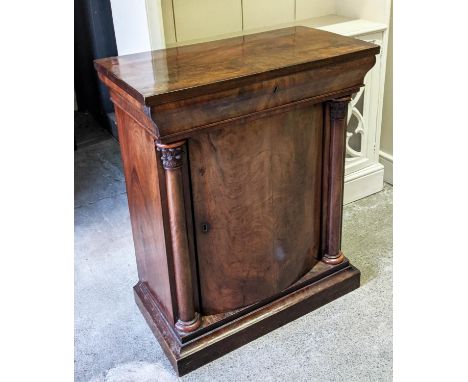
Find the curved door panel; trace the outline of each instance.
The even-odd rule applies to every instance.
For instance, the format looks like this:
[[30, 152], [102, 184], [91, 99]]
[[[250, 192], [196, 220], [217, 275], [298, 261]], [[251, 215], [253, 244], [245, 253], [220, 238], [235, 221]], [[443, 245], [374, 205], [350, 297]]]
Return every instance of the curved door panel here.
[[310, 270], [316, 260], [319, 248], [321, 178], [322, 156], [322, 103], [292, 110], [246, 123], [236, 123], [218, 130], [193, 136], [188, 142], [191, 177], [202, 314], [206, 315], [224, 312], [251, 304], [274, 295], [292, 284]]

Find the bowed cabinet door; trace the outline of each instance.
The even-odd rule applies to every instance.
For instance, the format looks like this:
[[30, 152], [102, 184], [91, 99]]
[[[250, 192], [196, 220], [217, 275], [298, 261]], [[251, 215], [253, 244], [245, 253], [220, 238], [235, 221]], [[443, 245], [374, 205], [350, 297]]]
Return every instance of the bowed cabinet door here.
[[320, 235], [320, 222], [323, 110], [322, 104], [301, 107], [245, 123], [237, 122], [217, 130], [196, 135], [188, 140], [188, 147], [191, 177], [200, 292], [202, 313], [206, 315], [229, 311], [271, 297], [294, 283], [312, 268], [318, 256]]

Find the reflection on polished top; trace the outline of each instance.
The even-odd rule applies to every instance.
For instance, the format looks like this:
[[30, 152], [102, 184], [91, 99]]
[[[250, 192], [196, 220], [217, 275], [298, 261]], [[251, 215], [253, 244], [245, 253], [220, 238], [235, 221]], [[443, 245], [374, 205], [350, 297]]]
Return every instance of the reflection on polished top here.
[[232, 88], [241, 81], [244, 85], [260, 79], [268, 79], [281, 75], [331, 64], [341, 61], [379, 53], [379, 46], [352, 38], [301, 26], [282, 29], [216, 41], [154, 51], [96, 60], [94, 65], [98, 71], [143, 103], [150, 106], [190, 97], [195, 90], [200, 95]]

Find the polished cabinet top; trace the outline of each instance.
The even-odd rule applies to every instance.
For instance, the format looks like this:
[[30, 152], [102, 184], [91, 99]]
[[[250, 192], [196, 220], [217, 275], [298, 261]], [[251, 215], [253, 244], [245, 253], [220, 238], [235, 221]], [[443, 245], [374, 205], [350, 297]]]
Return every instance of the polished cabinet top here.
[[374, 44], [324, 31], [298, 26], [222, 40], [129, 55], [95, 60], [95, 66], [98, 72], [106, 77], [144, 104], [151, 106], [191, 97], [195, 94], [206, 94], [233, 88], [240, 85], [245, 85], [263, 79], [269, 79], [278, 76], [377, 54], [380, 48]]

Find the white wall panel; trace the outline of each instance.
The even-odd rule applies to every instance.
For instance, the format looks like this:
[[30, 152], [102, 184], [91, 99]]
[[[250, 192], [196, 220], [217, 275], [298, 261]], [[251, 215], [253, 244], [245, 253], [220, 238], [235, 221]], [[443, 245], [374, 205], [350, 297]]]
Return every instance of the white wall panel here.
[[315, 17], [319, 17], [335, 13], [335, 0], [296, 0], [296, 19], [301, 20]]
[[145, 0], [111, 0], [111, 5], [114, 27], [117, 46], [118, 54], [122, 55], [151, 50], [150, 35], [148, 26], [146, 4]]
[[177, 41], [184, 41], [203, 38], [217, 35], [231, 33], [242, 30], [242, 21], [241, 0], [173, 0]]
[[161, 0], [162, 15], [163, 19], [163, 23], [165, 38], [165, 42], [168, 44], [176, 42], [176, 34], [175, 29], [174, 18], [173, 5], [172, 0]]
[[338, 15], [356, 18], [359, 18], [386, 24], [388, 25], [390, 16], [390, 4], [391, 0], [336, 0], [336, 12]]
[[157, 49], [162, 49], [166, 47], [166, 42], [164, 30], [163, 15], [163, 11], [162, 4], [161, 0], [146, 0], [147, 16], [148, 29], [149, 31], [151, 48], [152, 50]]
[[269, 0], [243, 0], [243, 15], [244, 29], [248, 29], [257, 28], [290, 22], [294, 20], [295, 8], [295, 0], [277, 0], [273, 1]]

